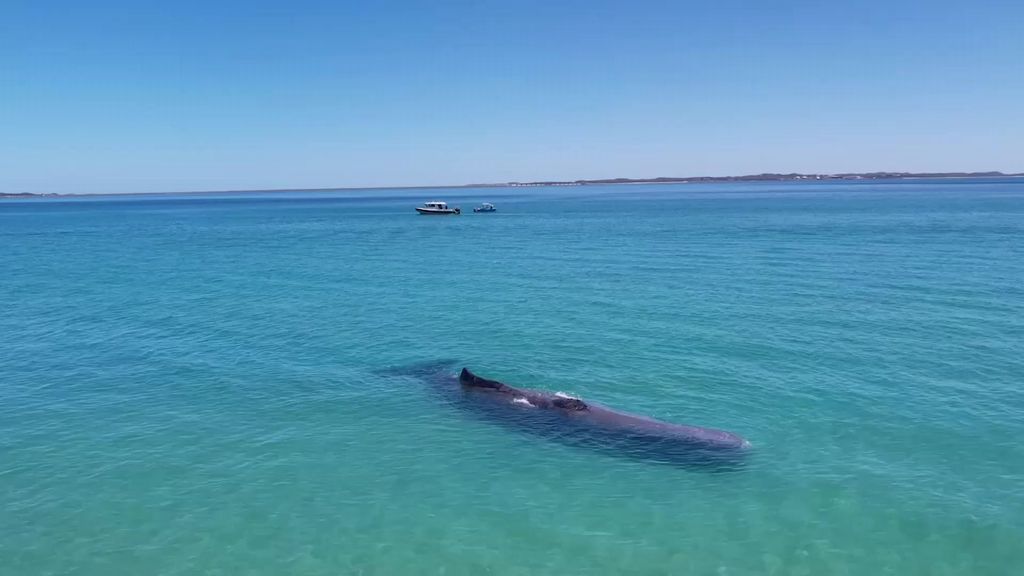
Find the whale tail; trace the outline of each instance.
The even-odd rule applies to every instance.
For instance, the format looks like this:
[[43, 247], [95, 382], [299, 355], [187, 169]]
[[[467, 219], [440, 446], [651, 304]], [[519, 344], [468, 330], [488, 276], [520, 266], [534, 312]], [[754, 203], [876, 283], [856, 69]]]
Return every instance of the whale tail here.
[[422, 362], [409, 365], [385, 367], [374, 371], [375, 374], [382, 376], [397, 376], [426, 377], [448, 372], [453, 364], [456, 364], [457, 360], [451, 359], [442, 359]]

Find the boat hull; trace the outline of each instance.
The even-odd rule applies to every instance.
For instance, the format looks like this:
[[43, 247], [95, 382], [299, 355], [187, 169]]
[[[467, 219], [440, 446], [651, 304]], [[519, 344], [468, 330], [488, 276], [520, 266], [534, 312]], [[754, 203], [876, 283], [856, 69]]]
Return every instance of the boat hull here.
[[440, 210], [434, 209], [429, 209], [417, 207], [416, 210], [419, 214], [430, 215], [458, 215], [462, 212], [457, 209]]

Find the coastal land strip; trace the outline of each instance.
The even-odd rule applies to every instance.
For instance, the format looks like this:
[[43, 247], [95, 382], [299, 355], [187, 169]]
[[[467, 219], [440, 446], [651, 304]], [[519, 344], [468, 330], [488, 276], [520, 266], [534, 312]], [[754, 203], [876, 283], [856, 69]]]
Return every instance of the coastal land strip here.
[[[1024, 177], [1024, 173], [1005, 173], [997, 171], [982, 172], [882, 172], [815, 174], [791, 173], [769, 173], [735, 176], [711, 176], [591, 179], [560, 181], [539, 181], [461, 184], [459, 185], [319, 188], [199, 191], [126, 193], [116, 195], [183, 194], [258, 193], [287, 192], [307, 192], [388, 189], [421, 189], [542, 186], [568, 186], [634, 184], [661, 184], [802, 181], [916, 179], [961, 178], [993, 178]], [[58, 198], [84, 196], [100, 196], [106, 194], [70, 194], [25, 192], [9, 193], [0, 192], [0, 199], [35, 198]]]

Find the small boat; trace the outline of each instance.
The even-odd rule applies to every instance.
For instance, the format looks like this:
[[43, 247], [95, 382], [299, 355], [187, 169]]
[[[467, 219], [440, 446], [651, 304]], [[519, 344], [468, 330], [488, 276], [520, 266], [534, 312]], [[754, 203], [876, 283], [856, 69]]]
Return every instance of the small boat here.
[[416, 211], [421, 214], [440, 215], [456, 215], [461, 214], [461, 209], [457, 207], [453, 208], [449, 208], [445, 202], [437, 201], [430, 201], [432, 202], [427, 202], [421, 207], [416, 207]]
[[496, 210], [493, 204], [489, 203], [483, 203], [479, 206], [474, 208], [474, 212], [478, 213], [489, 212], [495, 212]]

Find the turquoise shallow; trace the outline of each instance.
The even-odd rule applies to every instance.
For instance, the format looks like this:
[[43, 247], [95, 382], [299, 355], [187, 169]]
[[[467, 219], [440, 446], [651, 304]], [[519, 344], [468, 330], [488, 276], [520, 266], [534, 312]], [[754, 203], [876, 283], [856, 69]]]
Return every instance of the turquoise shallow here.
[[[1024, 179], [378, 191], [0, 201], [0, 575], [240, 575], [417, 574], [1010, 575], [1024, 566]], [[665, 466], [564, 446], [483, 422], [442, 403], [418, 380], [378, 375], [386, 367], [451, 357], [482, 374], [518, 385], [563, 390], [635, 412], [738, 432], [755, 445], [747, 467], [725, 473]], [[418, 216], [412, 207], [435, 197], [463, 207], [461, 217]], [[471, 214], [481, 200], [496, 203], [496, 214]]]

